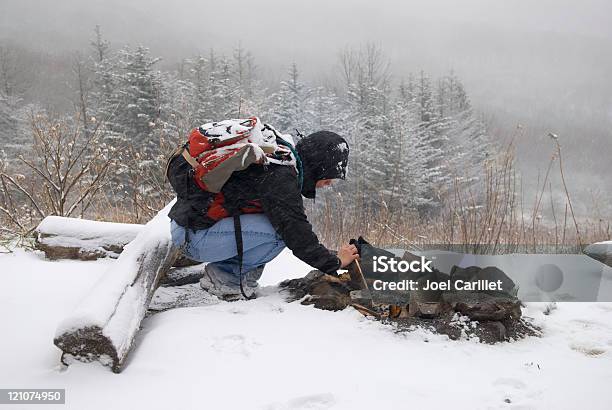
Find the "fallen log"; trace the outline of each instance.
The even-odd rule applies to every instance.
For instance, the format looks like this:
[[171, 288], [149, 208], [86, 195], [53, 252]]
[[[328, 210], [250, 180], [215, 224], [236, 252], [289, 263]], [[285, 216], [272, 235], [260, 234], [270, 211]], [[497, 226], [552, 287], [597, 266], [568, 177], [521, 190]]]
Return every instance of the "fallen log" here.
[[[133, 240], [143, 229], [146, 225], [95, 221], [91, 220], [54, 216], [47, 216], [37, 227], [35, 233], [35, 247], [43, 251], [48, 259], [54, 260], [63, 259], [96, 260], [100, 258], [118, 258], [125, 246]], [[199, 262], [193, 261], [180, 254], [172, 265], [176, 267], [185, 267], [199, 264]]]
[[145, 225], [120, 223], [104, 222], [73, 218], [54, 216], [47, 216], [36, 228], [35, 244], [36, 248], [45, 252], [46, 257], [53, 260], [58, 259], [70, 259], [93, 260], [106, 257], [117, 258], [125, 246], [135, 238], [143, 229]]
[[59, 324], [54, 341], [55, 345], [62, 350], [62, 362], [68, 364], [74, 359], [87, 362], [96, 360], [110, 367], [117, 373], [121, 371], [154, 292], [161, 279], [170, 268], [178, 252], [171, 239], [170, 221], [167, 215], [173, 202], [168, 205], [143, 227], [105, 274], [76, 308], [73, 313]]

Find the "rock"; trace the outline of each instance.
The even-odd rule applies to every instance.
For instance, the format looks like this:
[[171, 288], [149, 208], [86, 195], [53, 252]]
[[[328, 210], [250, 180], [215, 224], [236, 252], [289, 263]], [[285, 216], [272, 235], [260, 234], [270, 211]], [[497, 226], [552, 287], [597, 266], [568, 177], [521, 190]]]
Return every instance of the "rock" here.
[[316, 270], [312, 271], [303, 278], [293, 279], [284, 281], [279, 284], [280, 287], [286, 289], [290, 292], [291, 296], [290, 300], [298, 300], [303, 299], [301, 303], [305, 305], [314, 305], [316, 308], [335, 311], [342, 310], [351, 305], [350, 291], [352, 290], [348, 281], [343, 281], [336, 277]]
[[[538, 330], [525, 321], [521, 319], [521, 304], [516, 295], [516, 287], [513, 281], [500, 269], [493, 267], [482, 268], [476, 267], [462, 268], [454, 267], [450, 275], [434, 269], [427, 273], [387, 274], [386, 280], [404, 280], [408, 278], [416, 281], [419, 289], [427, 282], [447, 283], [459, 279], [470, 282], [478, 280], [502, 281], [502, 291], [433, 290], [386, 291], [387, 293], [373, 290], [372, 283], [375, 277], [371, 261], [373, 256], [390, 255], [388, 251], [375, 248], [360, 237], [360, 241], [353, 241], [361, 251], [361, 263], [348, 271], [349, 275], [334, 276], [325, 274], [319, 271], [312, 271], [303, 278], [284, 281], [279, 285], [291, 294], [290, 300], [301, 300], [303, 304], [312, 304], [317, 308], [329, 310], [339, 310], [352, 306], [364, 315], [396, 323], [399, 329], [413, 330], [415, 326], [432, 330], [438, 333], [448, 335], [451, 339], [476, 338], [484, 343], [494, 343], [506, 340], [539, 335]], [[406, 251], [402, 259], [409, 261], [421, 258]], [[362, 273], [365, 280], [365, 287], [361, 277]]]
[[490, 326], [494, 328], [495, 332], [494, 335], [497, 336], [499, 341], [503, 341], [507, 339], [507, 333], [506, 328], [503, 324], [502, 322], [496, 321], [492, 321], [494, 322], [490, 322]]
[[183, 286], [184, 285], [198, 283], [204, 275], [204, 264], [197, 264], [199, 265], [180, 267], [176, 267], [172, 269], [161, 279], [160, 286], [165, 287]]
[[442, 299], [442, 290], [423, 290], [423, 289], [427, 283], [441, 283], [449, 281], [449, 275], [438, 271], [434, 268], [433, 272], [422, 274], [416, 279], [418, 286], [418, 290], [410, 292], [410, 301], [427, 302], [440, 302]]
[[456, 291], [454, 292], [444, 292], [442, 297], [444, 301], [450, 305], [453, 310], [467, 316], [472, 320], [483, 321], [518, 320], [521, 316], [521, 307], [520, 302], [517, 298], [494, 296], [481, 292]]
[[456, 281], [461, 280], [465, 282], [476, 282], [482, 280], [493, 282], [500, 281], [502, 289], [501, 291], [481, 291], [483, 292], [496, 295], [500, 293], [515, 297], [517, 295], [518, 289], [514, 281], [498, 268], [491, 266], [483, 268], [476, 266], [461, 268], [457, 266], [453, 266], [450, 273], [450, 278], [453, 283]]
[[420, 302], [411, 300], [409, 306], [409, 312], [410, 316], [413, 316], [426, 319], [429, 319], [437, 317], [443, 312], [444, 308], [442, 302]]
[[602, 263], [612, 267], [612, 241], [608, 241], [604, 242], [600, 242], [589, 245], [585, 248], [583, 252], [590, 257], [599, 261]]
[[199, 283], [192, 283], [190, 284], [180, 285], [169, 287], [159, 287], [155, 292], [148, 307], [147, 316], [168, 310], [177, 308], [207, 306], [222, 303], [220, 299], [208, 293], [201, 288]]
[[372, 304], [372, 298], [370, 292], [366, 289], [362, 289], [360, 290], [354, 290], [350, 291], [349, 296], [350, 298], [352, 303], [355, 303], [366, 306], [371, 306]]

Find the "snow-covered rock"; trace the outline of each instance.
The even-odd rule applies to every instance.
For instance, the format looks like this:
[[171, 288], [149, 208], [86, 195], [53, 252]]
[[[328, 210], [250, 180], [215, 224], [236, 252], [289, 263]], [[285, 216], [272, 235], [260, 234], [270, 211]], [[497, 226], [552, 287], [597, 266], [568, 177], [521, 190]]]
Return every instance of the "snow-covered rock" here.
[[589, 256], [607, 265], [612, 267], [612, 241], [602, 241], [604, 242], [599, 242], [589, 245], [584, 249], [584, 253]]

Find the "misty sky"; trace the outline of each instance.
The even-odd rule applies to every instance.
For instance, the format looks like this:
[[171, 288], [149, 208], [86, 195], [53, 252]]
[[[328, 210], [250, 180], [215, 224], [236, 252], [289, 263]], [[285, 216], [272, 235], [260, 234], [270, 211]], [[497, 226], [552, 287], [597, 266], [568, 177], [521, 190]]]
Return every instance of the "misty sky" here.
[[444, 0], [414, 1], [312, 0], [299, 2], [283, 0], [258, 1], [134, 0], [48, 0], [0, 0], [0, 41], [13, 41], [31, 48], [53, 51], [86, 50], [94, 25], [99, 24], [115, 48], [127, 43], [148, 45], [154, 54], [163, 56], [165, 67], [171, 67], [181, 59], [212, 48], [229, 54], [239, 41], [254, 54], [259, 65], [267, 76], [281, 75], [294, 60], [310, 80], [322, 80], [336, 69], [339, 48], [371, 42], [381, 45], [390, 57], [395, 78], [423, 69], [435, 75], [454, 69], [464, 81], [475, 106], [487, 116], [510, 128], [520, 122], [533, 127], [540, 136], [522, 145], [525, 159], [534, 162], [548, 147], [547, 130], [555, 131], [564, 138], [564, 144], [574, 150], [567, 163], [579, 173], [585, 163], [596, 176], [609, 171], [612, 140], [612, 0]]
[[[313, 0], [301, 2], [274, 0], [256, 2], [241, 0], [226, 1], [164, 0], [54, 0], [1, 0], [0, 5], [0, 39], [10, 39], [37, 49], [70, 51], [87, 47], [94, 25], [100, 24], [107, 37], [118, 47], [126, 43], [147, 45], [154, 53], [164, 56], [166, 65], [210, 48], [228, 52], [240, 42], [254, 53], [262, 66], [276, 68], [281, 72], [293, 61], [297, 62], [307, 75], [316, 76], [336, 67], [338, 49], [350, 45], [358, 45], [369, 41], [379, 43], [391, 57], [396, 77], [422, 68], [433, 73], [455, 69], [466, 82], [476, 104], [499, 110], [539, 111], [543, 98], [556, 110], [570, 101], [585, 100], [595, 104], [608, 121], [612, 121], [612, 81], [607, 80], [612, 68], [612, 2], [601, 0], [509, 0], [413, 1]], [[585, 107], [564, 107], [571, 112]]]
[[271, 66], [285, 66], [294, 60], [311, 73], [326, 72], [336, 63], [337, 49], [370, 41], [380, 43], [392, 57], [396, 69], [440, 71], [454, 68], [475, 85], [496, 86], [495, 80], [538, 82], [544, 88], [571, 80], [567, 78], [579, 73], [601, 76], [611, 68], [612, 32], [612, 2], [601, 0], [477, 0], [413, 1], [313, 0], [301, 2], [273, 0], [255, 2], [242, 0], [225, 1], [167, 0], [1, 0], [0, 5], [0, 39], [11, 39], [37, 49], [66, 50], [83, 49], [92, 35], [92, 26], [100, 24], [109, 39], [116, 45], [142, 43], [171, 62], [207, 49], [231, 50], [239, 41]]

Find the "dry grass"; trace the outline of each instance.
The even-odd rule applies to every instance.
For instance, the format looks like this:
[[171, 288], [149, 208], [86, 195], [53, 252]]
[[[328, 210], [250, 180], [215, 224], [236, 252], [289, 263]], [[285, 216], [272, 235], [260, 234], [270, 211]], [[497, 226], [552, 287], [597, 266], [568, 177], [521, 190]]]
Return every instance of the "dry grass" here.
[[[379, 206], [376, 210], [362, 206], [355, 207], [354, 203], [365, 203], [359, 198], [348, 198], [331, 193], [324, 196], [322, 205], [310, 206], [308, 210], [323, 243], [332, 248], [361, 235], [378, 246], [411, 249], [419, 249], [434, 246], [467, 253], [488, 254], [513, 253], [571, 253], [580, 252], [585, 244], [603, 240], [610, 240], [612, 233], [610, 222], [603, 219], [578, 218], [573, 212], [571, 198], [565, 182], [561, 160], [561, 148], [556, 139], [544, 181], [539, 182], [536, 198], [526, 198], [521, 180], [514, 166], [514, 145], [511, 141], [497, 157], [490, 160], [484, 165], [482, 176], [477, 182], [457, 175], [445, 191], [445, 205], [435, 217], [423, 217], [415, 212], [390, 211], [381, 197]], [[565, 202], [562, 209], [557, 209], [553, 200], [553, 187], [549, 178], [558, 162], [563, 184], [559, 189], [565, 194]]]

